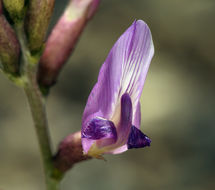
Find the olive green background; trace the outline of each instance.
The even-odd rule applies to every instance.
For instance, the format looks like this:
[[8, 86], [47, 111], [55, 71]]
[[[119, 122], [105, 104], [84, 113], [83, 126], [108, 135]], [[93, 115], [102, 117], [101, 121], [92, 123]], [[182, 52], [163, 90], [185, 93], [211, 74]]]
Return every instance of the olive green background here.
[[[141, 19], [147, 22], [151, 29], [155, 47], [155, 56], [151, 64], [141, 99], [142, 111], [142, 130], [153, 140], [150, 148], [130, 150], [120, 155], [105, 155], [107, 161], [93, 160], [81, 163], [68, 172], [62, 183], [62, 190], [207, 190], [215, 189], [215, 84], [215, 26], [214, 22], [215, 16], [215, 0], [102, 0], [98, 13], [87, 26], [72, 57], [62, 71], [57, 84], [52, 90], [47, 102], [47, 110], [54, 150], [62, 138], [71, 133], [80, 129], [82, 113], [88, 96], [97, 79], [98, 72], [109, 51], [117, 39], [135, 19]], [[0, 81], [0, 190], [44, 190], [42, 170], [37, 143], [31, 118], [23, 91], [12, 84], [1, 74]], [[51, 25], [53, 26], [66, 4], [67, 0], [56, 0], [55, 13]]]

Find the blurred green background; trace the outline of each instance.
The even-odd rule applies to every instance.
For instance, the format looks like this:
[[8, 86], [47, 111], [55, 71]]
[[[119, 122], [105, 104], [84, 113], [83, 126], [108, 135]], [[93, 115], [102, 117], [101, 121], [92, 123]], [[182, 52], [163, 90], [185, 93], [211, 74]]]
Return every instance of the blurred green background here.
[[[142, 97], [142, 130], [151, 137], [152, 143], [150, 148], [131, 150], [119, 155], [106, 155], [107, 162], [99, 160], [93, 160], [81, 163], [68, 172], [62, 183], [62, 190], [150, 190], [210, 190], [215, 189], [215, 98], [215, 26], [214, 22], [215, 16], [215, 0], [103, 0], [97, 14], [87, 26], [72, 57], [62, 71], [57, 84], [52, 90], [47, 102], [47, 106], [50, 129], [54, 150], [65, 135], [80, 130], [82, 113], [88, 96], [97, 79], [99, 69], [116, 40], [135, 19], [141, 19], [147, 22], [151, 29], [155, 46], [155, 56], [151, 64]], [[30, 114], [23, 92], [8, 81], [4, 76], [0, 75], [0, 189], [5, 190], [44, 190], [41, 165], [37, 143]], [[67, 0], [56, 0], [55, 13], [51, 25], [52, 27], [62, 12]]]

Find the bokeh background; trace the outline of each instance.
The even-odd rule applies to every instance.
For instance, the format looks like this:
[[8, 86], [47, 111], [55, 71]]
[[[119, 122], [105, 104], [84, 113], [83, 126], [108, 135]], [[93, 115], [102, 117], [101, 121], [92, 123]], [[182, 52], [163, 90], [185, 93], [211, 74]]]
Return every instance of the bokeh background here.
[[[142, 130], [152, 138], [152, 144], [150, 148], [131, 150], [118, 156], [106, 155], [107, 162], [99, 160], [93, 160], [81, 163], [68, 172], [62, 183], [62, 190], [150, 190], [208, 190], [215, 189], [215, 83], [215, 26], [214, 22], [215, 16], [215, 0], [209, 0], [103, 0], [97, 14], [87, 26], [72, 57], [64, 68], [56, 85], [52, 90], [47, 102], [47, 106], [50, 129], [54, 150], [65, 135], [80, 130], [82, 113], [88, 96], [97, 79], [98, 72], [110, 49], [116, 40], [135, 19], [142, 19], [147, 22], [151, 29], [155, 46], [155, 56], [151, 64], [142, 97]], [[37, 143], [30, 114], [23, 92], [8, 81], [4, 76], [0, 74], [0, 190], [44, 190], [41, 165]], [[62, 12], [67, 0], [56, 0], [55, 11], [51, 26], [52, 27]]]

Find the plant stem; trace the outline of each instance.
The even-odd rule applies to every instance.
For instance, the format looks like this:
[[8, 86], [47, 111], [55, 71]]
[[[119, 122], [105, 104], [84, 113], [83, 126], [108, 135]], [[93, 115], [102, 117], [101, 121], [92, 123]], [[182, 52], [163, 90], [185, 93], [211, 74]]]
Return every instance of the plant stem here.
[[24, 90], [28, 100], [31, 111], [32, 116], [34, 123], [37, 136], [42, 159], [45, 177], [46, 185], [47, 190], [59, 190], [59, 180], [54, 179], [54, 175], [55, 169], [53, 165], [52, 158], [52, 154], [49, 136], [48, 127], [47, 116], [46, 118], [45, 101], [43, 95], [42, 95], [37, 82], [37, 70], [39, 59], [40, 57], [32, 56], [30, 50], [29, 52], [28, 46], [26, 42], [26, 38], [23, 27], [23, 24], [16, 24], [16, 30], [19, 41], [21, 46], [22, 54], [22, 64], [23, 69], [22, 71], [24, 83]]

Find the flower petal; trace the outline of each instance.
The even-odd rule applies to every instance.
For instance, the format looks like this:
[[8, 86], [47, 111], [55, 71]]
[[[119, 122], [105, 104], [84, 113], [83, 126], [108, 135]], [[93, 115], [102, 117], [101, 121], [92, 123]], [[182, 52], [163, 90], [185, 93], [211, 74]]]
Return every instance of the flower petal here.
[[149, 137], [148, 137], [137, 128], [134, 125], [133, 127], [132, 125], [130, 134], [128, 140], [127, 144], [128, 148], [128, 149], [137, 148], [142, 148], [148, 146], [150, 146], [151, 141]]
[[113, 122], [100, 118], [94, 118], [89, 122], [87, 126], [82, 132], [82, 139], [87, 139], [82, 142], [83, 146], [84, 152], [87, 153], [92, 145], [92, 144], [96, 143], [96, 146], [99, 148], [110, 145], [116, 142], [117, 138], [117, 134], [116, 129]]
[[133, 122], [133, 125], [139, 129], [140, 129], [141, 121], [141, 106], [139, 101], [136, 108], [134, 115], [133, 120], [132, 124]]
[[122, 95], [121, 102], [121, 113], [119, 125], [117, 128], [117, 132], [118, 136], [117, 142], [112, 146], [112, 150], [110, 151], [107, 152], [109, 153], [116, 154], [121, 153], [127, 150], [127, 143], [128, 139], [132, 124], [132, 114], [133, 116], [132, 109], [132, 103], [129, 94], [126, 93]]
[[114, 45], [100, 71], [99, 75], [98, 80], [91, 93], [88, 99], [87, 104], [84, 111], [83, 118], [83, 126], [92, 118], [92, 114], [99, 112], [101, 117], [109, 119], [113, 116], [115, 108], [120, 102], [121, 97], [126, 91], [131, 97], [134, 109], [135, 110], [140, 97], [146, 76], [151, 59], [153, 55], [154, 49], [151, 34], [149, 28], [143, 21], [139, 20], [133, 23], [123, 34]]
[[[134, 122], [132, 122], [134, 126], [135, 126], [139, 129], [140, 129], [141, 117], [141, 111], [140, 102], [138, 102], [136, 110], [134, 114], [133, 121]], [[126, 151], [127, 149], [128, 151], [128, 147], [126, 143], [125, 145], [121, 146], [122, 147], [117, 148], [110, 152], [109, 153], [115, 154], [119, 154]]]
[[117, 136], [116, 133], [116, 129], [114, 125], [111, 121], [99, 118], [94, 118], [96, 119], [91, 120], [88, 125], [82, 133], [82, 138], [86, 138], [94, 140], [97, 140], [105, 138], [112, 138]]
[[[139, 129], [140, 125], [140, 110], [139, 101], [142, 91], [149, 66], [149, 65], [154, 53], [154, 48], [150, 31], [147, 25], [143, 21], [139, 20], [133, 23], [123, 34], [117, 41], [111, 50], [99, 73], [98, 80], [90, 94], [84, 111], [82, 122], [82, 133], [86, 129], [88, 124], [93, 118], [100, 117], [113, 121], [117, 129], [118, 139], [116, 144], [118, 147], [115, 146], [115, 150], [118, 148], [123, 148], [123, 151], [127, 150], [127, 146], [125, 141], [128, 137], [131, 126], [129, 119], [129, 124], [120, 120], [123, 116], [123, 111], [120, 106], [121, 98], [125, 93], [131, 99], [131, 113], [133, 106], [133, 115], [131, 114], [131, 120]], [[90, 141], [89, 139], [83, 138], [83, 148], [89, 149], [94, 142]]]
[[148, 27], [143, 21], [139, 20], [135, 23], [134, 31], [130, 45], [130, 49], [129, 53], [125, 56], [125, 62], [123, 62], [123, 73], [121, 81], [121, 88], [120, 90], [121, 94], [127, 92], [130, 96], [132, 100], [133, 110], [134, 108], [134, 114], [136, 111], [137, 105], [139, 101], [142, 91], [150, 63], [154, 53], [154, 47], [153, 45], [151, 33]]
[[121, 117], [119, 125], [117, 129], [118, 137], [118, 141], [123, 142], [125, 141], [126, 143], [125, 139], [127, 140], [130, 130], [130, 129], [132, 125], [132, 114], [133, 116], [132, 109], [132, 104], [131, 99], [129, 95], [130, 94], [124, 93], [121, 99]]

